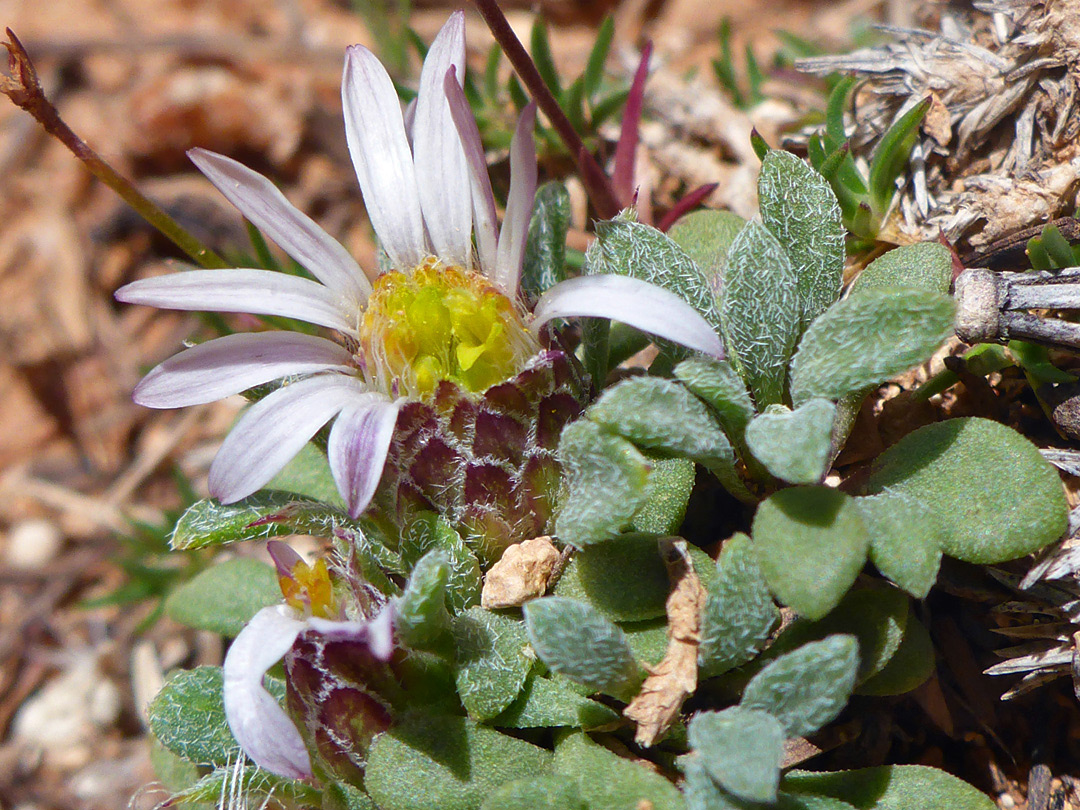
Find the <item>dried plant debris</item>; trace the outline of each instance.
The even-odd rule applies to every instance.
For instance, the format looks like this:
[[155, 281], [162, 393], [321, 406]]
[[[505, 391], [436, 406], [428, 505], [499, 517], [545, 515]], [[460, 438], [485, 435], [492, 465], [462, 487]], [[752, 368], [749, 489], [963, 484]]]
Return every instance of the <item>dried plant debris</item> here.
[[1080, 153], [1074, 144], [1080, 131], [1080, 116], [1075, 115], [1080, 77], [1080, 5], [1070, 0], [984, 0], [966, 11], [941, 11], [937, 30], [885, 27], [896, 39], [884, 45], [850, 54], [798, 60], [798, 69], [823, 76], [838, 70], [865, 78], [856, 94], [849, 141], [855, 158], [866, 161], [887, 128], [927, 96], [933, 100], [911, 156], [909, 178], [894, 209], [885, 232], [900, 241], [935, 237], [940, 230], [952, 241], [964, 240], [975, 250], [1017, 230], [1074, 211], [1080, 179]]

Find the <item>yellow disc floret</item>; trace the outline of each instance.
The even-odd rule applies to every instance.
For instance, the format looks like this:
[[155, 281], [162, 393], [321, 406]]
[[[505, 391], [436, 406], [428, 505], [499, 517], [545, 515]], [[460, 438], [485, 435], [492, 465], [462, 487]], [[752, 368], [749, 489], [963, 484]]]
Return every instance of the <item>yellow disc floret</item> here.
[[325, 560], [321, 558], [310, 566], [302, 560], [297, 561], [287, 576], [279, 575], [279, 583], [286, 603], [303, 613], [327, 619], [336, 618], [338, 611], [331, 580]]
[[480, 392], [513, 376], [539, 348], [513, 302], [478, 273], [431, 259], [410, 273], [393, 271], [378, 277], [361, 322], [359, 360], [370, 383], [385, 393], [423, 398], [433, 392], [440, 381], [451, 380], [470, 392]]

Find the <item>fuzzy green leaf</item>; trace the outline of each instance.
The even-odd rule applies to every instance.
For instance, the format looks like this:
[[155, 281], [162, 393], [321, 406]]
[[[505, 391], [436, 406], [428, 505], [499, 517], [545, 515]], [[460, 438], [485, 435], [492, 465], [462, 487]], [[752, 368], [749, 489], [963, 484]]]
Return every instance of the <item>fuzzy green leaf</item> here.
[[822, 639], [832, 635], [845, 634], [855, 637], [858, 643], [860, 661], [855, 683], [861, 683], [880, 672], [889, 663], [900, 647], [905, 636], [910, 611], [909, 600], [900, 590], [889, 587], [876, 587], [850, 591], [826, 617], [817, 621], [797, 620], [788, 626], [768, 651], [769, 656], [781, 654], [795, 649], [808, 642]]
[[589, 419], [610, 431], [626, 437], [639, 446], [656, 452], [689, 458], [701, 464], [714, 473], [728, 487], [741, 487], [734, 465], [734, 451], [719, 425], [706, 406], [683, 386], [673, 381], [655, 377], [635, 377], [617, 384], [606, 391], [587, 411]]
[[716, 295], [720, 292], [729, 249], [736, 236], [746, 224], [746, 220], [732, 212], [706, 209], [689, 213], [680, 218], [668, 232], [668, 236], [690, 256], [709, 280]]
[[619, 625], [636, 660], [644, 666], [653, 667], [657, 666], [666, 654], [669, 642], [667, 619], [665, 615], [656, 619], [639, 622], [626, 622]]
[[513, 702], [521, 691], [533, 660], [524, 655], [528, 642], [524, 628], [520, 621], [478, 607], [474, 607], [457, 616], [451, 625], [456, 651], [456, 685], [463, 704], [471, 717], [484, 721], [499, 714]]
[[165, 612], [172, 620], [189, 627], [208, 631], [234, 638], [259, 609], [282, 602], [282, 595], [274, 568], [260, 561], [248, 558], [235, 558], [210, 567], [173, 590], [165, 600]]
[[674, 370], [675, 375], [691, 392], [711, 406], [727, 436], [734, 446], [741, 449], [745, 448], [745, 430], [755, 413], [754, 405], [743, 381], [729, 363], [704, 356], [696, 356], [679, 363]]
[[564, 185], [556, 180], [542, 184], [537, 190], [526, 242], [521, 277], [521, 292], [527, 301], [534, 301], [544, 292], [566, 278], [565, 252], [566, 236], [570, 222], [570, 197]]
[[740, 232], [729, 249], [721, 307], [722, 330], [729, 357], [752, 392], [758, 409], [783, 402], [788, 365], [800, 331], [802, 312], [795, 271], [784, 249], [762, 222], [750, 221]]
[[151, 702], [148, 711], [150, 731], [169, 751], [190, 762], [225, 766], [233, 763], [241, 752], [226, 722], [222, 695], [223, 679], [221, 667], [202, 666], [191, 670], [177, 672], [169, 679]]
[[446, 555], [449, 565], [449, 575], [446, 588], [447, 604], [453, 615], [479, 603], [482, 580], [481, 568], [476, 556], [446, 519], [433, 513], [424, 513], [416, 516], [402, 532], [401, 543], [401, 555], [406, 564], [413, 564], [432, 550], [442, 550]]
[[751, 453], [775, 477], [793, 484], [810, 484], [820, 481], [827, 471], [831, 456], [831, 437], [836, 408], [832, 402], [824, 399], [811, 399], [793, 411], [786, 409], [770, 410], [755, 417], [746, 429], [746, 442]]
[[796, 406], [814, 397], [836, 400], [877, 385], [925, 360], [952, 334], [955, 304], [949, 295], [918, 290], [890, 288], [866, 291], [838, 302], [812, 323], [805, 333], [792, 363], [791, 394]]
[[617, 723], [620, 719], [613, 710], [602, 704], [576, 693], [564, 681], [530, 675], [520, 695], [501, 713], [489, 721], [490, 725], [503, 728], [534, 728], [575, 727], [589, 729]]
[[550, 775], [544, 777], [521, 779], [503, 784], [484, 800], [480, 810], [589, 810], [581, 796], [577, 781], [573, 778], [559, 775]]
[[851, 286], [849, 296], [854, 296], [871, 290], [902, 287], [921, 289], [929, 292], [948, 293], [952, 282], [952, 255], [947, 247], [937, 242], [925, 242], [897, 247], [874, 260], [862, 271]]
[[696, 466], [691, 460], [680, 458], [650, 458], [651, 469], [647, 481], [643, 505], [633, 517], [630, 528], [635, 531], [657, 534], [675, 534], [683, 521], [696, 476]]
[[740, 705], [745, 708], [756, 708], [770, 713], [780, 721], [789, 737], [804, 736], [817, 730], [835, 718], [844, 707], [853, 689], [859, 663], [858, 646], [854, 636], [835, 635], [820, 641], [812, 642], [782, 656], [765, 667], [747, 684]]
[[875, 460], [866, 488], [871, 494], [891, 490], [916, 500], [937, 524], [945, 553], [967, 562], [990, 564], [1013, 559], [1037, 550], [1059, 538], [1067, 528], [1067, 508], [1063, 489], [1057, 473], [1027, 438], [1002, 424], [979, 418], [959, 418], [926, 426], [908, 435]]
[[451, 571], [448, 554], [441, 549], [433, 549], [417, 562], [402, 594], [396, 601], [394, 617], [394, 628], [404, 646], [419, 649], [439, 649], [450, 627], [450, 616], [446, 607], [446, 590]]
[[803, 160], [788, 152], [771, 150], [764, 159], [758, 181], [759, 201], [762, 221], [786, 251], [796, 278], [804, 327], [836, 301], [840, 295], [845, 258], [845, 230], [841, 221], [841, 210], [829, 182]]
[[683, 792], [688, 810], [772, 810], [855, 810], [850, 804], [836, 799], [810, 795], [797, 795], [780, 793], [776, 802], [765, 805], [760, 803], [743, 801], [719, 786], [712, 778], [697, 755], [692, 754], [678, 758], [678, 763], [685, 776]]
[[869, 535], [851, 497], [837, 490], [823, 486], [788, 488], [775, 493], [760, 505], [753, 522], [753, 543], [762, 573], [779, 600], [810, 620], [821, 618], [840, 602], [864, 565], [869, 545]]
[[271, 796], [277, 804], [295, 807], [318, 807], [320, 803], [320, 790], [304, 781], [288, 779], [251, 765], [237, 768], [235, 761], [209, 773], [188, 789], [169, 799], [169, 806], [189, 809], [201, 805], [219, 808], [222, 796], [241, 796], [258, 806], [270, 803]]
[[[626, 533], [606, 543], [588, 547], [578, 552], [564, 573], [556, 589], [556, 595], [582, 598], [610, 619], [619, 622], [635, 622], [665, 616], [665, 604], [670, 592], [670, 583], [664, 561], [659, 549], [656, 535], [645, 533]], [[714, 578], [712, 560], [701, 550], [691, 546], [688, 550], [694, 565], [703, 581], [708, 582]]]
[[645, 806], [655, 810], [684, 810], [685, 806], [678, 789], [667, 779], [594, 743], [583, 733], [575, 733], [565, 738], [557, 745], [555, 755], [555, 773], [573, 778], [577, 782], [588, 807], [597, 810], [639, 810]]
[[389, 731], [376, 738], [369, 752], [364, 777], [365, 786], [377, 805], [384, 810], [476, 810], [496, 788], [511, 780], [543, 776], [550, 771], [552, 759], [550, 752], [523, 741], [484, 727], [462, 717], [414, 714], [404, 718]]
[[622, 216], [614, 219], [595, 223], [597, 239], [589, 248], [586, 257], [586, 273], [591, 274], [615, 274], [629, 276], [655, 284], [676, 293], [705, 317], [710, 323], [719, 329], [720, 317], [715, 305], [713, 292], [708, 279], [691, 257], [669, 237], [652, 227]]
[[528, 603], [523, 607], [529, 639], [538, 656], [551, 670], [587, 687], [626, 700], [633, 696], [643, 677], [621, 630], [591, 606], [582, 602], [561, 597], [546, 597]]
[[356, 525], [347, 515], [323, 503], [298, 496], [290, 492], [264, 490], [236, 503], [225, 505], [213, 499], [202, 500], [187, 509], [176, 524], [170, 543], [173, 550], [193, 550], [250, 540], [259, 540], [299, 533], [332, 538], [336, 527]]
[[717, 578], [712, 586], [701, 619], [701, 640], [697, 651], [702, 677], [712, 677], [749, 661], [760, 651], [780, 617], [757, 562], [750, 538], [743, 534], [737, 534], [726, 542], [716, 564]]
[[690, 722], [688, 729], [689, 742], [710, 775], [721, 787], [745, 800], [759, 802], [775, 802], [780, 776], [780, 767], [784, 752], [784, 730], [779, 721], [768, 712], [740, 707], [733, 707], [720, 712], [704, 712], [696, 714]]
[[936, 521], [928, 515], [920, 502], [897, 491], [885, 491], [876, 496], [855, 498], [855, 503], [871, 537], [870, 559], [881, 573], [918, 599], [925, 598], [936, 579], [940, 564], [942, 540]]
[[646, 457], [625, 439], [610, 433], [589, 419], [580, 419], [564, 429], [560, 439], [558, 453], [567, 484], [567, 493], [556, 519], [556, 533], [562, 541], [579, 548], [606, 541], [626, 527], [645, 502], [650, 466]]
[[917, 139], [919, 127], [932, 102], [931, 98], [927, 97], [913, 106], [888, 129], [879, 141], [871, 161], [868, 179], [869, 192], [875, 210], [880, 216], [886, 212], [896, 190], [896, 180], [903, 173]]
[[887, 696], [903, 694], [912, 690], [919, 686], [931, 677], [935, 668], [935, 653], [932, 639], [924, 625], [910, 614], [905, 625], [904, 637], [894, 655], [882, 669], [857, 687], [855, 692], [862, 695]]
[[837, 798], [848, 802], [860, 810], [926, 810], [930, 808], [947, 808], [951, 810], [995, 810], [996, 805], [991, 799], [962, 780], [935, 768], [916, 765], [891, 765], [828, 773], [797, 771], [790, 772], [784, 778], [782, 788], [797, 793]]

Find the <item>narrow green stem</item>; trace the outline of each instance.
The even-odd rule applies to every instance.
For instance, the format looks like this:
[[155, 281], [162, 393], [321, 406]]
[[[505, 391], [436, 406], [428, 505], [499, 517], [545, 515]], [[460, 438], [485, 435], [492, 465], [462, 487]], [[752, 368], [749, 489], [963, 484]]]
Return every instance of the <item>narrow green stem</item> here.
[[580, 137], [539, 73], [532, 59], [512, 29], [495, 0], [474, 0], [476, 6], [522, 82], [547, 118], [569, 152], [577, 162], [580, 176], [599, 217], [605, 220], [615, 216], [621, 209], [609, 179], [590, 152], [585, 147]]
[[200, 242], [153, 202], [146, 197], [96, 153], [62, 120], [57, 110], [46, 98], [29, 55], [11, 29], [5, 29], [10, 41], [3, 43], [9, 53], [9, 67], [12, 77], [0, 76], [0, 89], [12, 102], [32, 115], [45, 130], [62, 143], [100, 180], [112, 189], [151, 225], [169, 239], [201, 266], [210, 269], [228, 267], [223, 259]]

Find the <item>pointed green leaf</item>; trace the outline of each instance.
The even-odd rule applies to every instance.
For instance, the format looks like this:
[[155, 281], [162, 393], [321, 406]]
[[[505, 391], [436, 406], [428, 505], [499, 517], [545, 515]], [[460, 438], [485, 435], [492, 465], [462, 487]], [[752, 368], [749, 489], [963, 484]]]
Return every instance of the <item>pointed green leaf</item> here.
[[541, 185], [537, 190], [526, 242], [521, 277], [521, 292], [526, 301], [534, 301], [544, 292], [567, 277], [565, 258], [566, 237], [570, 222], [570, 197], [564, 185], [556, 180]]
[[792, 771], [785, 776], [782, 787], [786, 790], [803, 794], [831, 797], [847, 801], [860, 810], [926, 810], [930, 808], [947, 808], [951, 810], [995, 810], [997, 805], [988, 797], [965, 782], [938, 769], [916, 765], [890, 765], [877, 767], [827, 773], [800, 771]]
[[770, 713], [780, 721], [789, 737], [811, 734], [833, 720], [845, 706], [853, 688], [859, 661], [857, 643], [853, 636], [837, 635], [804, 646], [775, 660], [759, 672], [746, 687], [740, 705], [745, 708], [756, 708]]
[[932, 99], [927, 97], [915, 105], [896, 121], [884, 134], [876, 147], [869, 170], [869, 190], [875, 210], [880, 214], [884, 214], [888, 208], [896, 189], [896, 180], [904, 171], [913, 148], [917, 140], [919, 127], [931, 105]]
[[471, 717], [480, 720], [487, 720], [499, 714], [515, 700], [520, 692], [532, 663], [525, 653], [528, 642], [524, 628], [520, 621], [474, 606], [453, 619], [452, 630], [456, 652], [456, 685], [463, 704]]
[[788, 488], [775, 493], [760, 505], [753, 522], [753, 542], [759, 565], [768, 584], [780, 600], [808, 619], [819, 619], [837, 605], [853, 583], [864, 564], [869, 546], [869, 536], [851, 497], [840, 491], [823, 486]]
[[320, 791], [312, 785], [302, 780], [295, 780], [276, 775], [253, 765], [238, 767], [235, 760], [209, 773], [188, 789], [169, 799], [169, 805], [190, 810], [202, 806], [219, 807], [223, 796], [242, 796], [256, 806], [269, 805], [271, 798], [277, 803], [294, 807], [318, 807], [321, 799]]
[[828, 470], [831, 457], [831, 437], [836, 408], [832, 402], [822, 399], [811, 399], [793, 411], [774, 405], [766, 413], [760, 414], [751, 421], [746, 432], [746, 442], [751, 453], [777, 478], [793, 484], [808, 484], [820, 481]]
[[780, 722], [768, 712], [736, 706], [720, 712], [702, 712], [695, 715], [690, 722], [688, 729], [689, 742], [712, 779], [728, 791], [745, 800], [759, 802], [772, 802], [776, 800], [784, 749], [785, 734]]
[[753, 393], [758, 410], [783, 401], [788, 364], [799, 333], [802, 313], [795, 272], [783, 247], [763, 224], [755, 220], [748, 223], [731, 244], [725, 273], [721, 307], [722, 329], [729, 357]]
[[1063, 489], [1057, 473], [1029, 440], [1006, 426], [981, 418], [961, 418], [924, 426], [905, 437], [875, 460], [866, 488], [868, 492], [896, 491], [917, 501], [938, 526], [945, 554], [968, 562], [990, 564], [1013, 559], [1035, 551], [1061, 537], [1067, 526], [1067, 508]]
[[577, 733], [568, 736], [557, 745], [555, 755], [555, 772], [576, 779], [588, 807], [594, 810], [640, 810], [646, 807], [656, 810], [684, 810], [685, 805], [676, 786], [664, 777], [591, 741], [585, 734]]
[[477, 810], [488, 795], [507, 781], [546, 775], [550, 770], [552, 759], [550, 752], [519, 739], [508, 736], [461, 717], [415, 714], [407, 716], [387, 732], [377, 737], [369, 752], [364, 777], [365, 787], [381, 810]]
[[555, 98], [559, 99], [561, 95], [561, 87], [557, 69], [552, 55], [547, 27], [543, 17], [536, 16], [531, 30], [530, 45], [531, 56], [539, 74]]
[[764, 159], [758, 181], [759, 201], [762, 221], [783, 247], [791, 262], [801, 303], [803, 328], [836, 301], [840, 295], [845, 258], [845, 230], [841, 221], [840, 207], [829, 183], [803, 160], [788, 152], [771, 150]]
[[334, 480], [325, 451], [313, 443], [308, 443], [263, 489], [290, 492], [313, 500], [320, 501], [343, 510], [345, 506]]
[[901, 287], [922, 289], [929, 292], [948, 293], [952, 282], [953, 267], [951, 253], [947, 247], [937, 242], [924, 242], [897, 247], [880, 256], [869, 264], [858, 276], [850, 288], [849, 296], [854, 296], [870, 290]]
[[871, 536], [870, 559], [880, 572], [916, 598], [925, 598], [936, 579], [941, 559], [942, 536], [936, 522], [926, 512], [920, 502], [897, 491], [885, 491], [876, 496], [855, 498], [855, 504]]
[[609, 14], [605, 18], [596, 32], [594, 44], [589, 56], [583, 76], [584, 87], [586, 98], [593, 99], [599, 90], [605, 65], [613, 38], [615, 29], [613, 17]]
[[701, 640], [697, 651], [702, 677], [712, 677], [749, 661], [761, 650], [779, 619], [779, 614], [757, 563], [750, 538], [743, 534], [737, 534], [725, 543], [716, 567], [717, 577], [711, 587], [701, 621]]
[[556, 533], [562, 541], [579, 548], [606, 541], [626, 527], [644, 502], [650, 465], [644, 455], [625, 439], [611, 434], [589, 419], [580, 419], [564, 429], [560, 439], [558, 454], [567, 484], [567, 493], [556, 519]]
[[280, 603], [283, 598], [274, 569], [265, 563], [249, 558], [236, 558], [222, 562], [204, 570], [188, 581], [175, 588], [165, 600], [165, 613], [176, 622], [195, 629], [206, 630], [228, 637], [235, 637], [256, 612], [264, 607]]
[[643, 677], [621, 630], [592, 607], [582, 602], [559, 597], [546, 597], [528, 603], [523, 607], [529, 639], [539, 658], [553, 671], [590, 688], [626, 700], [633, 696]]
[[835, 400], [879, 384], [925, 360], [952, 334], [955, 304], [949, 295], [918, 290], [893, 288], [867, 291], [838, 302], [812, 323], [805, 333], [792, 363], [791, 378], [791, 396], [796, 405], [817, 397]]

